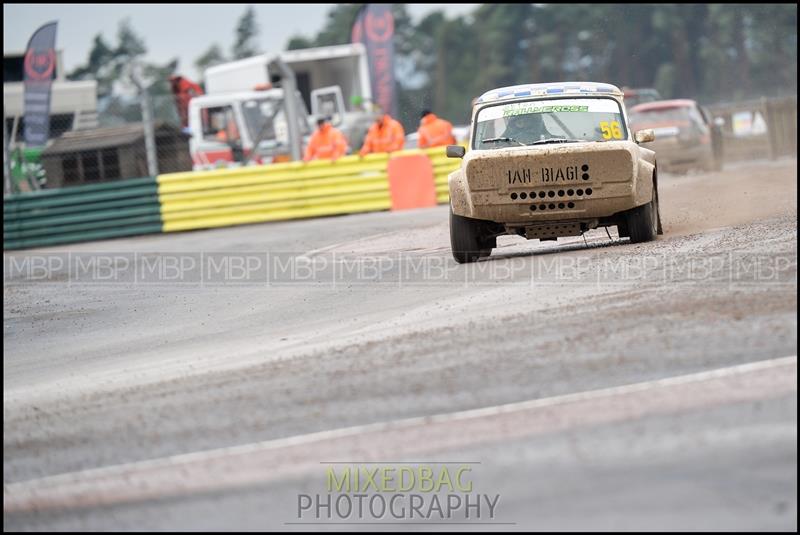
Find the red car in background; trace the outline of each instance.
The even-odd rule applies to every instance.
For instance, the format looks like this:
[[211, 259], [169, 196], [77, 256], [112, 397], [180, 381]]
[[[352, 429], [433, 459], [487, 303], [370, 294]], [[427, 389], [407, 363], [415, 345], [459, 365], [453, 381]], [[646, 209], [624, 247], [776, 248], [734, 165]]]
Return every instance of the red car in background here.
[[622, 87], [625, 105], [627, 109], [642, 103], [662, 100], [661, 96], [657, 90], [653, 88], [640, 88], [634, 89], [626, 87]]
[[709, 113], [694, 100], [686, 99], [678, 99], [642, 103], [628, 109], [629, 122], [633, 130], [654, 129], [656, 140], [644, 145], [656, 152], [659, 166], [663, 171], [684, 172], [694, 168], [706, 170], [720, 170], [722, 165], [722, 137], [720, 128], [713, 121]]

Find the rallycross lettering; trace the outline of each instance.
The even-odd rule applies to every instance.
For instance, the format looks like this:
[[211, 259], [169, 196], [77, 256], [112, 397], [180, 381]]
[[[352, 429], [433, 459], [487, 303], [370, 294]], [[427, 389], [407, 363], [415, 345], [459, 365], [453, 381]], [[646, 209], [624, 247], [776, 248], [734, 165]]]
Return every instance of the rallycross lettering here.
[[504, 107], [503, 112], [504, 117], [537, 113], [573, 112], [588, 112], [590, 107], [583, 105], [555, 105], [547, 106], [525, 105], [512, 105]]
[[578, 179], [579, 175], [577, 166], [570, 166], [565, 168], [557, 168], [545, 167], [541, 168], [541, 172], [542, 182], [546, 183], [553, 182], [560, 182], [574, 181]]
[[524, 169], [520, 170], [508, 170], [508, 184], [523, 183], [531, 183], [531, 169]]

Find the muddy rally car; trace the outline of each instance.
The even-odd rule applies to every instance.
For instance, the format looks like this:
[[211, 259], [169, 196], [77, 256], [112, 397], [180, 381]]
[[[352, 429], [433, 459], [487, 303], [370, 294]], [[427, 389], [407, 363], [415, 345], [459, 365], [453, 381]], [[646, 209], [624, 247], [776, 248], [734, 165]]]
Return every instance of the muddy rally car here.
[[501, 234], [520, 235], [528, 239], [553, 240], [563, 236], [579, 236], [588, 230], [602, 226], [617, 226], [619, 235], [635, 242], [651, 241], [661, 230], [658, 203], [656, 153], [639, 145], [654, 140], [653, 130], [630, 132], [621, 91], [613, 85], [583, 82], [556, 84], [534, 84], [495, 89], [477, 98], [473, 108], [469, 150], [457, 145], [447, 146], [447, 156], [463, 159], [459, 168], [449, 175], [451, 248], [454, 258], [460, 263], [473, 262], [490, 254]]

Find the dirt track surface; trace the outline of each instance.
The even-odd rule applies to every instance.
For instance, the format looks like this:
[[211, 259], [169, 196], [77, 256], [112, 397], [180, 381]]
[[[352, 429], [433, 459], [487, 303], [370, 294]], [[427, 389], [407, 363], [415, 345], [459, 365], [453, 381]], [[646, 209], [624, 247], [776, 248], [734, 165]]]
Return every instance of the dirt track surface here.
[[[399, 213], [377, 213], [100, 242], [4, 254], [4, 522], [6, 529], [291, 528], [298, 491], [321, 486], [314, 468], [275, 474], [248, 459], [209, 479], [206, 462], [181, 468], [183, 492], [170, 493], [175, 477], [147, 480], [149, 462], [181, 463], [182, 455], [217, 450], [224, 460], [240, 445], [275, 448], [275, 441], [350, 428], [362, 460], [399, 461], [383, 455], [416, 453], [416, 458], [481, 462], [475, 485], [503, 494], [499, 529], [655, 529], [796, 529], [796, 363], [775, 360], [797, 355], [797, 257], [796, 160], [739, 164], [718, 173], [660, 176], [659, 190], [665, 234], [653, 243], [633, 245], [598, 230], [581, 238], [540, 243], [505, 237], [487, 261], [460, 267], [449, 256], [446, 207]], [[543, 420], [526, 420], [482, 431], [465, 427], [455, 442], [438, 438], [419, 450], [403, 449], [404, 440], [379, 427], [401, 420], [550, 399], [616, 388], [603, 420], [575, 420], [557, 411]], [[699, 379], [680, 394], [685, 405], [656, 404], [638, 413], [625, 384], [656, 394], [664, 379], [707, 373], [728, 369], [738, 382], [708, 402], [711, 384]], [[166, 258], [193, 259], [206, 268], [208, 257], [264, 260], [247, 278], [215, 277], [191, 268], [178, 280], [155, 277], [147, 268]], [[115, 466], [102, 483], [112, 489], [123, 477], [143, 477], [152, 494], [101, 504], [90, 470]], [[76, 273], [75, 262], [111, 254], [114, 278], [101, 280]], [[37, 258], [57, 259], [43, 280], [31, 281], [30, 261]], [[64, 503], [69, 488], [89, 488], [81, 503], [60, 508], [41, 504]], [[330, 462], [324, 441], [308, 459]], [[227, 472], [248, 474], [240, 485], [224, 484]], [[773, 371], [752, 372], [737, 366], [760, 362]], [[277, 274], [275, 261], [296, 269]], [[536, 433], [511, 432], [529, 425]]]

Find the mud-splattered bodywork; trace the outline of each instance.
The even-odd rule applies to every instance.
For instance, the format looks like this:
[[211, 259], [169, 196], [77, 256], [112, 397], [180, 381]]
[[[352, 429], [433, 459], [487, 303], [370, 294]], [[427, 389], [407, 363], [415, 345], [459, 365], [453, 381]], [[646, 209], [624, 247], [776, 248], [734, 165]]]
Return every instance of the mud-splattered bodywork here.
[[[538, 147], [524, 147], [470, 152], [464, 157], [461, 167], [449, 175], [450, 197], [454, 214], [501, 223], [603, 217], [647, 203], [651, 200], [655, 153], [630, 141], [616, 141], [601, 143], [579, 143]], [[560, 178], [557, 182], [548, 182], [554, 175]]]
[[[450, 202], [454, 214], [501, 224], [510, 232], [523, 233], [524, 227], [535, 226], [539, 223], [569, 222], [551, 235], [568, 235], [578, 233], [583, 229], [595, 227], [617, 214], [648, 203], [653, 199], [655, 168], [655, 153], [633, 141], [633, 133], [626, 128], [625, 139], [598, 142], [593, 141], [467, 151], [459, 169], [449, 175]], [[478, 102], [473, 113], [473, 121], [482, 104]], [[612, 96], [621, 104], [621, 94]]]

